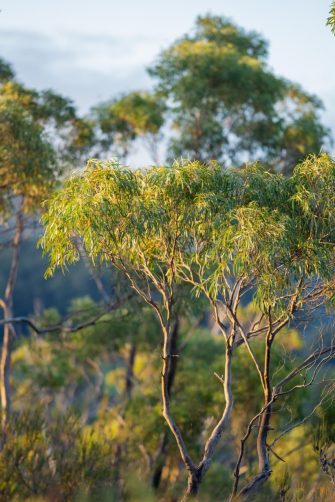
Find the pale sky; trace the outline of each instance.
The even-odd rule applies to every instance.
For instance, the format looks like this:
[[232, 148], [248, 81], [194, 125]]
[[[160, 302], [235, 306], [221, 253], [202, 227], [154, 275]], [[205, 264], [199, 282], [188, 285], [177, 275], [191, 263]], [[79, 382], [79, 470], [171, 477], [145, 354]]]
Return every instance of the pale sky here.
[[196, 16], [207, 12], [228, 17], [244, 28], [259, 31], [270, 43], [270, 64], [275, 73], [300, 83], [307, 91], [320, 95], [326, 107], [323, 121], [335, 131], [335, 38], [325, 24], [331, 0], [116, 0], [0, 0], [0, 56], [13, 64], [19, 79], [28, 85], [39, 88], [52, 88], [72, 98], [82, 111], [86, 111], [91, 105], [125, 91], [150, 87], [150, 80], [144, 71], [159, 52], [170, 44], [178, 37], [191, 30]]

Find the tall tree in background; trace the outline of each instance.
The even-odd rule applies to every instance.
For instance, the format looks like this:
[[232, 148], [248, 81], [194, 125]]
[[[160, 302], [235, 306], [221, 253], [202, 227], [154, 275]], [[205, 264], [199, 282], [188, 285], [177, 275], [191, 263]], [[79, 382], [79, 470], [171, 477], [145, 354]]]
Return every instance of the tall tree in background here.
[[[51, 91], [39, 92], [26, 88], [15, 80], [15, 76], [9, 65], [1, 60], [0, 65], [0, 134], [1, 138], [0, 151], [0, 207], [1, 247], [11, 248], [12, 253], [11, 262], [5, 289], [0, 301], [5, 320], [13, 317], [13, 298], [19, 261], [20, 248], [25, 227], [40, 207], [42, 201], [46, 199], [67, 164], [72, 163], [82, 155], [91, 138], [91, 131], [89, 125], [77, 117], [71, 101], [62, 97]], [[0, 364], [2, 423], [4, 431], [10, 410], [10, 399], [9, 382], [11, 349], [15, 333], [13, 325], [7, 323], [4, 327], [4, 332]]]
[[297, 162], [309, 154], [319, 152], [327, 138], [328, 132], [319, 120], [322, 104], [319, 99], [306, 93], [298, 86], [273, 74], [267, 63], [268, 55], [268, 45], [259, 34], [241, 29], [225, 18], [208, 15], [197, 19], [192, 35], [185, 35], [161, 53], [156, 62], [148, 71], [156, 80], [156, 92], [166, 99], [173, 134], [169, 148], [169, 158], [186, 157], [203, 161], [214, 159], [229, 164], [237, 165], [245, 161], [262, 160], [288, 173]]

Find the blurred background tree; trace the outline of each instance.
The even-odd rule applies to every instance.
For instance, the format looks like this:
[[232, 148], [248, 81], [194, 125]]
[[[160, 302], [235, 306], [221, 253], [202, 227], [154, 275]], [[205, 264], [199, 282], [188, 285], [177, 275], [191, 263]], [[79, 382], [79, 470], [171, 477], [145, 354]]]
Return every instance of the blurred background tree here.
[[[25, 228], [32, 225], [34, 217], [38, 214], [42, 203], [48, 196], [64, 171], [67, 161], [73, 163], [78, 153], [83, 154], [83, 148], [90, 136], [87, 132], [86, 123], [77, 118], [74, 107], [70, 101], [50, 91], [39, 92], [26, 88], [15, 80], [15, 75], [7, 63], [1, 61], [0, 68], [1, 79], [0, 86], [0, 133], [1, 137], [0, 154], [0, 210], [1, 232], [1, 248], [9, 248], [11, 255], [9, 269], [3, 292], [0, 298], [4, 319], [13, 318], [13, 301], [18, 269], [20, 250]], [[10, 412], [10, 399], [9, 378], [11, 349], [15, 333], [13, 325], [5, 323], [0, 365], [2, 424], [5, 431], [7, 418]]]
[[309, 154], [318, 153], [329, 138], [329, 133], [320, 120], [321, 101], [315, 96], [308, 95], [301, 87], [275, 75], [268, 66], [268, 47], [266, 41], [256, 32], [247, 32], [223, 17], [209, 15], [198, 18], [191, 35], [185, 35], [160, 54], [156, 62], [149, 70], [156, 83], [156, 91], [167, 100], [171, 128], [175, 133], [170, 141], [168, 153], [170, 159], [182, 156], [206, 162], [215, 159], [227, 165], [236, 165], [258, 159], [270, 164], [277, 170], [290, 172], [295, 164]]
[[151, 158], [154, 164], [159, 164], [158, 147], [159, 142], [161, 139], [161, 132], [164, 122], [165, 105], [162, 99], [155, 95], [147, 92], [132, 92], [110, 102], [101, 104], [92, 110], [93, 123], [95, 124], [100, 156], [106, 157], [108, 155], [115, 156], [124, 162], [126, 161], [134, 141], [139, 138], [141, 139], [148, 150]]

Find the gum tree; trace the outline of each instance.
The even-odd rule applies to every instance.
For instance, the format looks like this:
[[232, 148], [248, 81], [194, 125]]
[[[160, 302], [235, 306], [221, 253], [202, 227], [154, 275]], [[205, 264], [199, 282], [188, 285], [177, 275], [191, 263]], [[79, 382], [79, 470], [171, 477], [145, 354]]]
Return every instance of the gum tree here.
[[212, 159], [234, 165], [255, 159], [268, 162], [277, 169], [290, 172], [296, 163], [312, 153], [318, 153], [327, 139], [328, 132], [319, 119], [322, 104], [318, 98], [307, 93], [299, 86], [274, 74], [268, 66], [268, 44], [258, 33], [245, 31], [224, 17], [208, 15], [197, 18], [192, 34], [185, 34], [161, 53], [148, 71], [156, 83], [155, 91], [166, 100], [172, 133], [169, 149], [169, 158], [186, 157], [206, 162]]
[[[34, 216], [39, 211], [41, 203], [48, 195], [68, 162], [78, 160], [90, 142], [91, 132], [89, 125], [84, 121], [78, 118], [71, 101], [50, 91], [36, 91], [25, 87], [17, 81], [9, 64], [0, 59], [0, 132], [2, 140], [0, 147], [0, 248], [12, 250], [11, 261], [5, 289], [0, 299], [0, 303], [4, 316], [4, 321], [13, 317], [13, 299], [19, 262], [20, 249], [24, 231], [30, 224]], [[13, 324], [5, 323], [0, 365], [2, 422], [4, 432], [10, 411], [10, 397], [9, 382], [11, 349], [15, 333]]]
[[[45, 233], [41, 242], [50, 259], [49, 276], [58, 267], [63, 268], [81, 258], [76, 245], [78, 235], [93, 264], [102, 261], [119, 270], [128, 279], [130, 287], [153, 309], [159, 321], [162, 335], [162, 366], [161, 379], [162, 413], [173, 435], [188, 476], [188, 486], [183, 499], [197, 495], [201, 483], [209, 468], [222, 435], [228, 428], [233, 406], [232, 383], [232, 360], [239, 347], [244, 345], [258, 374], [263, 396], [257, 415], [253, 417], [243, 438], [234, 473], [235, 481], [231, 497], [249, 497], [271, 474], [270, 457], [274, 444], [296, 425], [287, 426], [278, 437], [269, 438], [273, 409], [287, 394], [315, 383], [321, 368], [334, 354], [333, 346], [313, 350], [299, 366], [275, 381], [272, 374], [271, 355], [275, 341], [294, 317], [334, 299], [334, 207], [335, 163], [325, 155], [318, 158], [312, 158], [297, 166], [292, 177], [288, 178], [268, 172], [257, 165], [239, 171], [222, 169], [219, 164], [176, 163], [171, 167], [158, 167], [134, 171], [112, 162], [89, 161], [85, 170], [69, 179], [61, 190], [50, 199], [44, 217]], [[225, 356], [216, 376], [222, 388], [223, 401], [222, 413], [205, 442], [200, 460], [192, 459], [180, 428], [173, 415], [169, 390], [169, 372], [173, 359], [178, 356], [171, 348], [173, 324], [178, 306], [185, 293], [185, 287], [189, 287], [188, 300], [192, 303], [192, 295], [202, 295], [208, 302], [225, 348]], [[247, 441], [254, 442], [253, 432], [258, 419], [259, 425], [255, 448], [258, 456], [258, 474], [240, 489], [240, 469]], [[259, 317], [247, 326], [240, 318], [241, 300], [245, 294], [251, 295], [259, 308]], [[264, 340], [264, 358], [258, 359], [253, 348], [255, 338]], [[325, 385], [322, 400], [329, 398], [334, 388]]]
[[163, 134], [167, 136], [167, 161], [180, 157], [205, 162], [215, 159], [227, 165], [237, 165], [247, 161], [260, 160], [281, 171], [290, 173], [296, 163], [310, 154], [316, 154], [330, 143], [329, 131], [321, 122], [322, 102], [315, 96], [307, 93], [298, 85], [274, 74], [268, 63], [269, 48], [265, 39], [258, 33], [245, 30], [224, 17], [208, 15], [198, 17], [192, 32], [184, 35], [159, 54], [147, 71], [153, 79], [153, 92], [134, 91], [95, 106], [91, 111], [89, 118], [94, 127], [98, 148], [93, 148], [93, 155], [102, 158], [117, 156], [124, 164], [136, 145], [143, 143], [156, 166], [159, 162], [158, 153]]

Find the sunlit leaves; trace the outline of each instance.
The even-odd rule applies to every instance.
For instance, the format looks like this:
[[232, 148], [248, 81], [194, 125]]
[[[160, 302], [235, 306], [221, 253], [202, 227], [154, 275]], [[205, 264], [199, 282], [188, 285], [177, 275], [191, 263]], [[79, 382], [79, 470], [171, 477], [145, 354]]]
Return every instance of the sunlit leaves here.
[[45, 140], [42, 127], [33, 120], [31, 116], [21, 104], [15, 100], [8, 100], [0, 95], [0, 133], [2, 140], [0, 147], [0, 202], [4, 213], [8, 208], [12, 196], [23, 196], [25, 200], [25, 209], [34, 208], [36, 201], [46, 197], [50, 189], [56, 166], [54, 152], [50, 144]]
[[276, 299], [292, 288], [297, 276], [328, 280], [334, 271], [334, 188], [335, 162], [326, 155], [310, 158], [296, 168], [291, 179], [271, 173], [256, 165], [241, 171], [224, 170], [217, 164], [203, 165], [197, 162], [177, 162], [171, 167], [158, 167], [134, 171], [112, 162], [91, 161], [83, 172], [70, 178], [62, 189], [50, 200], [44, 217], [45, 233], [41, 242], [50, 259], [49, 275], [58, 266], [63, 267], [79, 259], [74, 236], [79, 235], [93, 261], [102, 260], [131, 273], [136, 273], [150, 281], [164, 283], [187, 281], [197, 292], [205, 291], [214, 298], [223, 292], [230, 277], [245, 277], [254, 284], [256, 296], [261, 305], [279, 304]]
[[13, 209], [14, 201], [21, 197], [24, 211], [34, 211], [47, 196], [64, 167], [69, 160], [73, 161], [82, 155], [92, 139], [92, 131], [89, 124], [77, 117], [75, 109], [71, 101], [49, 90], [40, 92], [27, 88], [15, 80], [15, 76], [10, 66], [1, 60], [0, 65], [0, 133], [1, 137], [0, 154], [0, 210], [3, 221]]

